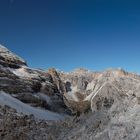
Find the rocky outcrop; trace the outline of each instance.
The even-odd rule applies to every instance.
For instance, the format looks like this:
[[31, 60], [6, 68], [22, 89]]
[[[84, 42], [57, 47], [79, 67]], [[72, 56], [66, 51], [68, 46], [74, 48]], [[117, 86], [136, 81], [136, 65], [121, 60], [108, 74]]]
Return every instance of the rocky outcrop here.
[[112, 105], [118, 103], [116, 102], [120, 102], [128, 96], [135, 96], [135, 92], [137, 92], [137, 89], [139, 89], [139, 84], [140, 80], [138, 75], [126, 72], [124, 70], [120, 69], [110, 69], [99, 73], [95, 72], [85, 71], [79, 75], [75, 75], [75, 72], [69, 73], [62, 73], [61, 77], [64, 82], [65, 80], [67, 92], [64, 95], [64, 99], [65, 103], [72, 111], [73, 112], [79, 112], [81, 113], [86, 111], [91, 108], [92, 112], [106, 107], [107, 108], [111, 107]]
[[20, 68], [22, 66], [26, 66], [26, 62], [21, 58], [10, 51], [6, 48], [4, 46], [0, 45], [0, 64], [6, 67], [15, 68]]
[[[67, 110], [63, 100], [63, 94], [65, 90], [65, 86], [63, 82], [60, 80], [59, 75], [55, 69], [49, 69], [48, 71], [44, 71], [42, 70], [29, 68], [24, 60], [18, 56], [13, 53], [3, 46], [0, 46], [0, 90], [13, 95], [22, 102], [30, 104], [33, 106], [41, 107], [49, 109], [56, 112], [64, 112]], [[44, 94], [44, 96], [43, 97], [39, 94], [37, 93], [42, 93], [41, 95]]]
[[48, 133], [52, 131], [50, 131], [53, 127], [50, 121], [50, 125], [49, 122], [36, 120], [35, 119], [33, 115], [22, 115], [24, 114], [17, 115], [17, 114], [16, 110], [12, 109], [7, 106], [1, 107], [0, 105], [0, 139], [3, 140], [34, 140], [32, 139], [41, 140], [48, 140], [54, 137], [53, 135], [54, 134]]
[[63, 81], [61, 79], [58, 72], [53, 68], [49, 69], [48, 68], [48, 72], [52, 77], [53, 82], [56, 86], [58, 90], [58, 93], [59, 91], [62, 95], [65, 91], [66, 93], [65, 85]]

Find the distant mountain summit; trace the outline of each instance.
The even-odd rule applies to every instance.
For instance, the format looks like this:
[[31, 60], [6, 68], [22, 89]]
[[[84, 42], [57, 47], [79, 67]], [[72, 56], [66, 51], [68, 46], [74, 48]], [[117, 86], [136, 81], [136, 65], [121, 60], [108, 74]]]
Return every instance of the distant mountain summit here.
[[102, 140], [100, 139], [109, 140], [139, 140], [140, 138], [140, 76], [134, 73], [131, 73], [119, 68], [117, 69], [109, 69], [100, 72], [96, 72], [80, 68], [73, 71], [65, 73], [65, 72], [58, 71], [54, 68], [51, 68], [46, 71], [44, 70], [29, 68], [24, 60], [9, 50], [0, 44], [0, 139], [4, 139], [15, 136], [13, 139], [16, 140], [15, 137], [19, 140], [22, 136], [23, 139], [34, 139], [35, 134], [37, 139], [44, 140], [48, 139], [61, 140], [86, 140]]

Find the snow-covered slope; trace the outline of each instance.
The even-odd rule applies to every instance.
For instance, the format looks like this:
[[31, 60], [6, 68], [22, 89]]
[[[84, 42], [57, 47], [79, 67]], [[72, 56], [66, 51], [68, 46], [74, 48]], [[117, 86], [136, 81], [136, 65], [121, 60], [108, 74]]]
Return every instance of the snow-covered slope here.
[[0, 94], [0, 105], [6, 105], [11, 107], [12, 108], [16, 109], [17, 112], [29, 115], [32, 114], [36, 117], [35, 118], [47, 120], [59, 120], [64, 118], [64, 117], [56, 113], [54, 113], [50, 111], [37, 108], [33, 107], [31, 107], [31, 106], [24, 103], [23, 103], [17, 99], [8, 94], [1, 91]]

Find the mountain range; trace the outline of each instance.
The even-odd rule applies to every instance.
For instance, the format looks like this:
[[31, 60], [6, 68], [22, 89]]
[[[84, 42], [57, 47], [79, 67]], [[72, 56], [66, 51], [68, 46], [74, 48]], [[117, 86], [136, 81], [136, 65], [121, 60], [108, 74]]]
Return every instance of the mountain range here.
[[50, 68], [46, 70], [31, 68], [28, 66], [26, 61], [0, 44], [0, 139], [3, 140], [139, 140], [140, 138], [140, 75], [126, 71], [120, 68], [114, 69], [109, 69], [102, 71], [92, 71], [82, 68], [78, 68], [71, 72], [67, 72], [59, 71], [54, 68]]

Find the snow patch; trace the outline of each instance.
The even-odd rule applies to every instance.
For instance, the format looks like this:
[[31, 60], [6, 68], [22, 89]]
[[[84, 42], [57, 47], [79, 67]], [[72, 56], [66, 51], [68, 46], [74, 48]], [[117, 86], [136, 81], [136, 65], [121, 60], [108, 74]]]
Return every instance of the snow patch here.
[[10, 69], [16, 76], [23, 77], [30, 77], [30, 74], [26, 72], [24, 68], [19, 68], [21, 69]]
[[60, 120], [64, 119], [64, 116], [61, 115], [50, 111], [37, 108], [33, 107], [22, 102], [8, 94], [4, 93], [6, 92], [0, 91], [0, 105], [7, 105], [11, 107], [12, 108], [16, 109], [18, 113], [21, 113], [29, 115], [32, 114], [36, 117], [35, 118], [39, 119], [48, 120]]
[[38, 77], [38, 74], [36, 72], [32, 73], [29, 73], [25, 67], [21, 67], [23, 68], [16, 69], [8, 68], [12, 73], [19, 77], [28, 78], [34, 78]]
[[72, 100], [77, 101], [79, 101], [76, 95], [75, 94], [78, 90], [76, 86], [75, 87], [71, 87], [71, 91], [67, 93], [68, 97]]

